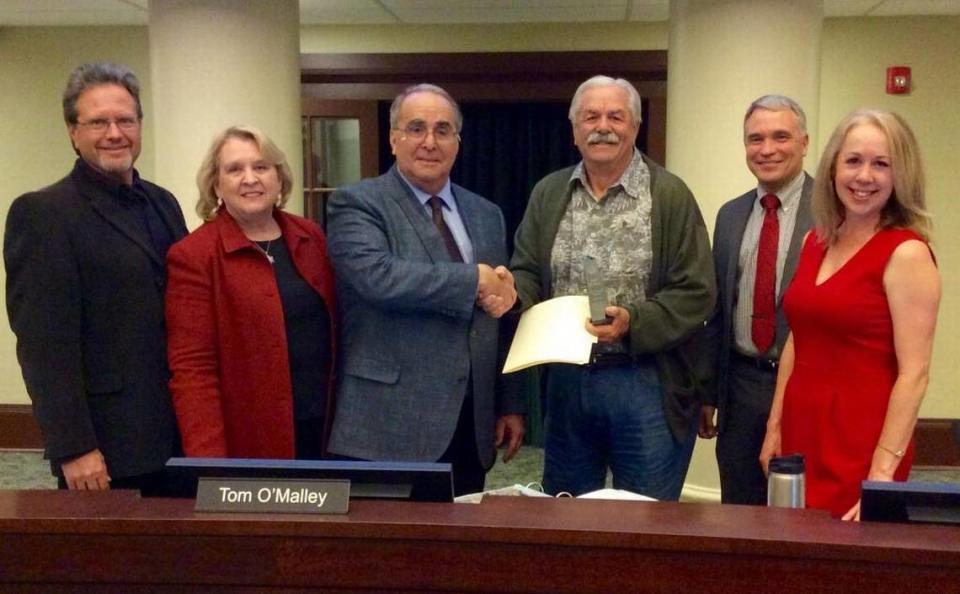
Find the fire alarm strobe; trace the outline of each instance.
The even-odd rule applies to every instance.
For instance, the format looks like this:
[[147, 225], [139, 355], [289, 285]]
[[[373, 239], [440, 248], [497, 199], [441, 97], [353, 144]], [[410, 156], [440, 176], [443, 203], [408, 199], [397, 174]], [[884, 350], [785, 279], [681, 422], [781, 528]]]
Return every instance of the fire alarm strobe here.
[[911, 71], [910, 67], [904, 66], [892, 66], [887, 69], [887, 86], [886, 90], [888, 94], [908, 94], [911, 89]]

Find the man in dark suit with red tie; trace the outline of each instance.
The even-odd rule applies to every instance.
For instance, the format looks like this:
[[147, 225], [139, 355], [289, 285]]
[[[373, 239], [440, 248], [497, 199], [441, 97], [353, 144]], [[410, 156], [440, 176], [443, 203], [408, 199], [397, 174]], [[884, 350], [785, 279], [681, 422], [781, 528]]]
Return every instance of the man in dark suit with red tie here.
[[718, 288], [718, 312], [710, 324], [717, 339], [717, 391], [702, 406], [699, 436], [705, 438], [719, 437], [716, 449], [723, 503], [766, 505], [766, 480], [758, 460], [776, 382], [778, 357], [789, 332], [780, 303], [796, 268], [803, 237], [812, 226], [809, 202], [814, 180], [803, 171], [803, 160], [809, 142], [804, 111], [794, 100], [781, 95], [765, 95], [752, 102], [744, 117], [744, 141], [747, 165], [757, 180], [757, 187], [726, 203], [719, 211], [712, 241]]
[[168, 247], [187, 233], [179, 205], [171, 193], [140, 178], [133, 166], [140, 152], [142, 114], [137, 77], [122, 65], [99, 63], [82, 65], [71, 74], [63, 98], [64, 116], [71, 144], [79, 157], [69, 175], [54, 184], [16, 199], [8, 212], [4, 243], [8, 315], [17, 339], [17, 354], [37, 421], [43, 434], [46, 455], [62, 488], [89, 490], [135, 488], [149, 494], [164, 492], [164, 462], [179, 451], [179, 438], [169, 393], [164, 320], [165, 258]]

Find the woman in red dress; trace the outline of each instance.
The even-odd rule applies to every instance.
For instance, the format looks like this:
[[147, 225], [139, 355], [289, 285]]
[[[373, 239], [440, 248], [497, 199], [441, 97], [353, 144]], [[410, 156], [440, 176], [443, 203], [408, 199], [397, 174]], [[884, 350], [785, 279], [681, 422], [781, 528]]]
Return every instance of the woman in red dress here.
[[923, 173], [916, 141], [907, 124], [894, 113], [862, 109], [847, 116], [832, 134], [819, 165], [813, 199], [816, 232], [806, 237], [798, 269], [785, 297], [784, 306], [792, 332], [781, 355], [777, 386], [760, 459], [765, 471], [771, 457], [796, 452], [806, 455], [807, 506], [826, 510], [846, 520], [859, 520], [861, 481], [905, 480], [909, 474], [913, 452], [912, 436], [920, 404], [926, 390], [941, 287], [938, 271], [928, 243], [930, 223], [925, 207]]

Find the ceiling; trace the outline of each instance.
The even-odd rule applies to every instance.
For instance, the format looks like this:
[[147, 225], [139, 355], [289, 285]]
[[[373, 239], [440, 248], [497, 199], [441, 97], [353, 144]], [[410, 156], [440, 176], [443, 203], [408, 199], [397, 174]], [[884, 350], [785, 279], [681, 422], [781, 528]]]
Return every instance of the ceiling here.
[[[300, 0], [301, 24], [360, 24], [501, 23], [589, 22], [641, 22], [664, 21], [668, 19], [669, 0]], [[0, 0], [0, 26], [127, 25], [146, 25], [148, 18], [148, 0]], [[824, 15], [833, 17], [931, 15], [960, 15], [960, 0], [824, 0]]]

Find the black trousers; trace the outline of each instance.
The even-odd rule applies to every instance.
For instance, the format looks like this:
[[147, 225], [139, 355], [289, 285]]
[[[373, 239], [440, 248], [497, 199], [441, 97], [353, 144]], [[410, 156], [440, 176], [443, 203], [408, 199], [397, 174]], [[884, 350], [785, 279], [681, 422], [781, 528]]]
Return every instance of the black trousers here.
[[447, 449], [438, 461], [452, 464], [455, 496], [483, 491], [484, 487], [486, 471], [481, 464], [476, 445], [475, 425], [473, 410], [473, 399], [472, 388], [468, 388], [460, 413], [454, 434]]
[[727, 410], [720, 413], [724, 416], [722, 430], [718, 437], [716, 449], [721, 486], [721, 499], [723, 503], [754, 505], [767, 505], [767, 481], [759, 461], [759, 455], [765, 435], [767, 422], [776, 384], [776, 371], [758, 369], [733, 356], [730, 362], [728, 387]]
[[319, 417], [305, 419], [295, 420], [294, 424], [295, 446], [295, 458], [299, 460], [319, 460], [323, 458], [323, 440], [324, 418]]

